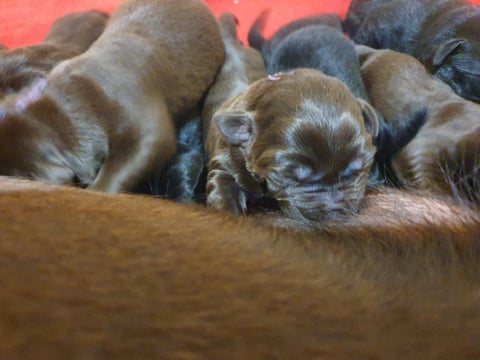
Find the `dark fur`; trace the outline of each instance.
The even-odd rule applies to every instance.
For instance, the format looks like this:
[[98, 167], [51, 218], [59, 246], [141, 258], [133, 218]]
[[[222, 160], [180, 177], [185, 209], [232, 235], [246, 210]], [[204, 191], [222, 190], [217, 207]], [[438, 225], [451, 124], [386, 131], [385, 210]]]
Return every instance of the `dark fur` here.
[[373, 10], [378, 6], [382, 6], [388, 2], [392, 2], [394, 0], [351, 0], [347, 13], [346, 18], [342, 22], [342, 30], [352, 38], [353, 38], [356, 33], [367, 17], [372, 10]]
[[[480, 41], [477, 36], [480, 31], [480, 8], [462, 0], [394, 0], [386, 0], [379, 4], [377, 0], [373, 0], [375, 6], [368, 14], [354, 36], [355, 42], [377, 48], [387, 48], [413, 55], [423, 63], [431, 73], [451, 86], [458, 95], [476, 102], [480, 102]], [[347, 19], [357, 16], [353, 7], [352, 11], [347, 14]], [[369, 1], [362, 1], [363, 6], [369, 7]]]
[[[455, 94], [451, 88], [428, 73], [421, 63], [408, 55], [392, 51], [371, 49], [360, 56], [363, 77], [373, 104], [384, 113], [386, 122], [396, 135], [405, 133], [412, 138], [403, 149], [393, 154], [392, 166], [395, 173], [402, 183], [416, 188], [448, 194], [464, 201], [473, 201], [478, 204], [480, 197], [480, 122], [480, 105], [464, 99]], [[418, 113], [423, 114], [422, 123], [418, 124]]]
[[248, 35], [248, 41], [250, 45], [260, 51], [263, 57], [267, 59], [271, 57], [274, 50], [283, 39], [293, 32], [304, 27], [311, 25], [324, 25], [342, 31], [342, 23], [340, 17], [336, 14], [331, 13], [325, 14], [321, 14], [303, 18], [293, 21], [283, 26], [267, 41], [262, 34], [270, 11], [266, 10], [261, 13], [252, 25]]
[[226, 102], [215, 114], [213, 119], [217, 128], [214, 157], [210, 161], [207, 189], [207, 204], [215, 208], [228, 210], [235, 214], [247, 214], [249, 200], [257, 200], [267, 197], [276, 200], [283, 212], [292, 218], [310, 224], [326, 217], [357, 210], [363, 196], [375, 149], [372, 143], [372, 137], [367, 130], [367, 125], [375, 133], [379, 127], [374, 109], [364, 101], [354, 97], [343, 83], [314, 69], [298, 69], [290, 73], [262, 79], [252, 84], [246, 92]]
[[224, 61], [224, 51], [217, 23], [211, 12], [202, 2], [195, 0], [138, 0], [124, 3], [114, 13], [101, 37], [85, 53], [55, 67], [44, 83], [15, 98], [15, 106], [6, 108], [0, 122], [0, 174], [29, 177], [56, 183], [76, 182], [93, 189], [114, 192], [129, 191], [165, 165], [175, 153], [176, 143], [175, 127], [198, 110], [205, 95]]
[[134, 190], [135, 193], [141, 193], [174, 200], [184, 203], [205, 202], [206, 168], [204, 158], [204, 144], [202, 136], [202, 118], [198, 115], [184, 123], [178, 131], [176, 146], [176, 153], [166, 165], [164, 169], [153, 174], [147, 183], [143, 184]]
[[37, 80], [46, 77], [53, 67], [60, 62], [85, 52], [90, 46], [102, 33], [108, 19], [108, 15], [97, 10], [68, 14], [56, 20], [41, 44], [0, 52], [0, 98], [12, 93], [16, 93], [31, 85]]
[[377, 194], [368, 197], [358, 222], [308, 234], [275, 230], [255, 225], [251, 219], [236, 219], [200, 208], [184, 206], [160, 200], [124, 195], [111, 195], [2, 179], [0, 196], [2, 240], [0, 244], [0, 281], [2, 289], [0, 300], [0, 358], [9, 360], [150, 359], [318, 359], [333, 360], [358, 359], [466, 360], [480, 358], [479, 251], [480, 220], [477, 213], [452, 206], [444, 201], [398, 193]]
[[[346, 38], [338, 28], [324, 25], [307, 25], [302, 23], [301, 27], [292, 26], [288, 24], [281, 28], [270, 40], [266, 41], [261, 50], [264, 57], [268, 73], [285, 72], [297, 68], [311, 68], [319, 70], [330, 76], [336, 77], [348, 86], [354, 95], [368, 101], [368, 96], [361, 79], [359, 66], [355, 50], [352, 42]], [[249, 33], [259, 33], [261, 28], [254, 24]]]

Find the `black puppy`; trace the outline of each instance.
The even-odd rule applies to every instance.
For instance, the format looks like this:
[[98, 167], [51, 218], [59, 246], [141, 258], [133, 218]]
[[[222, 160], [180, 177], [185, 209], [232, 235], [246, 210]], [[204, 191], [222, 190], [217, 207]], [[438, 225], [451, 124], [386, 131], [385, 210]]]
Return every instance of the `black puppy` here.
[[342, 23], [341, 19], [337, 14], [331, 13], [320, 14], [295, 20], [281, 27], [267, 42], [261, 33], [265, 26], [266, 21], [269, 14], [269, 10], [264, 10], [255, 21], [248, 35], [248, 41], [251, 46], [259, 50], [264, 58], [270, 58], [273, 50], [288, 35], [297, 30], [310, 25], [322, 25], [329, 26], [342, 32]]
[[[263, 46], [259, 49], [264, 57], [268, 73], [286, 72], [298, 68], [310, 68], [319, 70], [327, 75], [335, 77], [342, 81], [354, 95], [368, 101], [368, 96], [361, 78], [359, 64], [353, 43], [334, 27], [323, 25], [309, 25], [298, 28], [285, 34], [291, 28], [291, 24], [284, 25], [270, 40], [265, 40], [261, 34], [262, 29], [257, 26], [263, 25], [262, 19], [266, 14], [261, 14], [254, 24], [249, 33], [249, 38], [263, 39]], [[250, 45], [254, 46], [262, 42], [257, 41]]]
[[450, 2], [458, 5], [444, 8], [440, 11], [428, 17], [416, 39], [413, 55], [423, 63], [430, 72], [450, 86], [460, 96], [476, 102], [480, 102], [480, 39], [478, 35], [480, 31], [480, 7], [468, 4], [463, 1]]
[[342, 25], [343, 31], [351, 37], [353, 37], [368, 15], [374, 8], [378, 6], [382, 6], [389, 1], [387, 0], [352, 0], [350, 4], [348, 9], [346, 18], [342, 21]]
[[[421, 61], [427, 70], [451, 86], [458, 95], [473, 101], [480, 102], [480, 40], [478, 36], [480, 29], [480, 8], [462, 0], [363, 0], [352, 3], [344, 23], [346, 31], [353, 33], [353, 39], [356, 43], [367, 45], [374, 48], [387, 48], [412, 55]], [[361, 24], [355, 33], [355, 22]]]

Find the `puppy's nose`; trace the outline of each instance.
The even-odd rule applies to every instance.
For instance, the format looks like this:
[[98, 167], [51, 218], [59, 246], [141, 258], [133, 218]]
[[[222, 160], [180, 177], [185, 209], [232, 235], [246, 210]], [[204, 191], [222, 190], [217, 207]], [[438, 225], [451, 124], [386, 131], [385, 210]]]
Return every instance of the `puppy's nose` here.
[[344, 196], [342, 192], [336, 191], [329, 192], [309, 193], [305, 194], [304, 201], [312, 206], [316, 206], [323, 205], [327, 208], [332, 208], [337, 206], [337, 204], [343, 202]]

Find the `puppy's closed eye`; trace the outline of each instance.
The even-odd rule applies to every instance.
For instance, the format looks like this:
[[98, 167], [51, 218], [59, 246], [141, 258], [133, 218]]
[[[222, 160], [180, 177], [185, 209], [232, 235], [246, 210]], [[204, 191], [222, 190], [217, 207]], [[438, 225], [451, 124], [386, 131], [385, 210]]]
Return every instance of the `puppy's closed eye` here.
[[311, 178], [313, 174], [313, 170], [310, 166], [304, 165], [299, 165], [301, 166], [297, 166], [294, 170], [294, 175], [298, 181], [303, 182], [307, 180], [311, 179]]
[[362, 160], [358, 159], [352, 161], [347, 167], [339, 173], [339, 178], [342, 180], [347, 180], [356, 176], [362, 171], [364, 165]]

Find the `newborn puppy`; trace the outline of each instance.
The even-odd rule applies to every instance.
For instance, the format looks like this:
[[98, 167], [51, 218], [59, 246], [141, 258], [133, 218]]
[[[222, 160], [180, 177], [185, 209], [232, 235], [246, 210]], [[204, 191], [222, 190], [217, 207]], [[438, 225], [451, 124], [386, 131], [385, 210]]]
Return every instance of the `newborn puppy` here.
[[298, 69], [286, 74], [280, 74], [259, 80], [251, 85], [248, 91], [224, 103], [215, 114], [213, 120], [222, 138], [218, 140], [215, 155], [210, 162], [207, 190], [207, 204], [212, 207], [227, 210], [234, 214], [246, 214], [248, 210], [248, 200], [254, 201], [266, 197], [277, 201], [281, 210], [291, 218], [308, 225], [323, 218], [357, 210], [364, 193], [375, 150], [372, 141], [372, 134], [378, 133], [378, 120], [372, 107], [363, 100], [354, 97], [345, 85], [338, 80], [312, 69]]
[[388, 50], [368, 50], [363, 47], [360, 56], [362, 75], [373, 104], [383, 113], [386, 123], [400, 136], [411, 139], [404, 147], [391, 154], [391, 165], [395, 174], [402, 184], [416, 188], [450, 195], [462, 200], [472, 200], [478, 203], [480, 199], [480, 140], [480, 105], [464, 99], [455, 94], [449, 86], [428, 74], [423, 65], [411, 56]]
[[272, 52], [283, 39], [291, 33], [297, 30], [310, 25], [323, 25], [331, 27], [340, 31], [342, 31], [342, 24], [341, 19], [337, 14], [331, 13], [322, 14], [303, 18], [293, 21], [283, 26], [267, 41], [262, 34], [269, 12], [267, 9], [261, 13], [252, 26], [248, 35], [248, 41], [251, 46], [259, 50], [264, 58], [271, 58]]
[[52, 68], [60, 62], [85, 52], [90, 46], [102, 33], [108, 19], [108, 15], [98, 11], [86, 11], [66, 15], [56, 20], [45, 38], [41, 44], [0, 52], [0, 98], [12, 93], [17, 93], [26, 87], [33, 84], [36, 80], [45, 78]]
[[[262, 49], [269, 49], [264, 53], [268, 73], [285, 72], [297, 68], [310, 68], [319, 70], [327, 75], [335, 77], [343, 82], [355, 96], [369, 102], [369, 98], [360, 74], [360, 67], [353, 43], [348, 39], [336, 27], [321, 25], [309, 25], [298, 29], [283, 36], [284, 30], [288, 30], [290, 25], [288, 24], [277, 32], [270, 40], [266, 41]], [[378, 145], [387, 135], [383, 133], [388, 130], [384, 127], [382, 115], [376, 110], [379, 124], [377, 132], [373, 134], [374, 140], [374, 145]], [[384, 178], [376, 160], [371, 171], [369, 184], [380, 184], [384, 182]], [[254, 27], [250, 32], [259, 33], [259, 30]]]
[[206, 191], [207, 197], [207, 205], [213, 207], [218, 207], [217, 203], [217, 192], [224, 190], [217, 188], [218, 178], [218, 162], [228, 155], [225, 149], [227, 145], [223, 139], [216, 125], [212, 120], [213, 115], [223, 103], [247, 91], [250, 84], [257, 80], [266, 76], [266, 72], [263, 59], [260, 53], [256, 50], [247, 46], [243, 46], [237, 37], [237, 28], [236, 19], [230, 12], [220, 15], [219, 22], [222, 36], [226, 51], [226, 58], [223, 66], [213, 85], [210, 89], [206, 98], [202, 113], [203, 123], [203, 131], [205, 143], [205, 156], [208, 170]]
[[358, 30], [358, 29], [363, 23], [371, 11], [378, 6], [382, 6], [392, 0], [351, 0], [345, 19], [342, 22], [342, 26], [343, 32], [347, 33], [352, 39]]
[[[346, 38], [338, 28], [324, 25], [310, 25], [290, 30], [291, 26], [287, 24], [282, 28], [269, 40], [265, 40], [262, 49], [268, 73], [285, 72], [297, 68], [311, 68], [319, 70], [327, 75], [335, 77], [342, 81], [351, 91], [354, 95], [368, 101], [368, 96], [361, 78], [357, 56], [352, 42]], [[261, 37], [261, 30], [258, 26], [259, 22], [263, 24], [263, 18], [260, 17], [249, 32], [257, 37]]]
[[[376, 48], [387, 48], [412, 55], [418, 59], [426, 66], [428, 70], [440, 79], [450, 85], [457, 94], [473, 101], [480, 102], [480, 41], [477, 35], [480, 30], [480, 8], [462, 0], [414, 0], [398, 0], [366, 1], [358, 2], [371, 9], [353, 38], [356, 43]], [[347, 16], [347, 20], [356, 16], [355, 7], [351, 7], [352, 11]]]
[[213, 112], [221, 103], [231, 96], [237, 95], [240, 90], [259, 78], [265, 76], [265, 70], [261, 56], [256, 50], [242, 45], [237, 36], [237, 19], [230, 13], [225, 13], [220, 16], [218, 20], [222, 37], [226, 51], [226, 57], [225, 62], [213, 85], [210, 89], [203, 108], [203, 121], [201, 116], [196, 116], [180, 127], [177, 139], [177, 152], [157, 178], [150, 180], [149, 189], [155, 195], [188, 203], [205, 201], [205, 193], [207, 166], [207, 161], [204, 151], [204, 137], [206, 137]]
[[447, 6], [441, 8], [441, 10], [431, 15], [427, 18], [415, 39], [415, 46], [412, 54], [424, 64], [429, 72], [446, 83], [459, 95], [465, 98], [480, 103], [480, 40], [478, 36], [480, 32], [480, 8], [465, 1], [450, 1]]
[[196, 111], [224, 60], [224, 51], [217, 23], [206, 5], [196, 0], [135, 0], [126, 2], [115, 11], [101, 37], [83, 54], [58, 65], [46, 79], [15, 98], [15, 105], [0, 109], [0, 174], [27, 177], [57, 183], [78, 183], [93, 189], [112, 192], [129, 191], [165, 165], [175, 152], [175, 125]]

